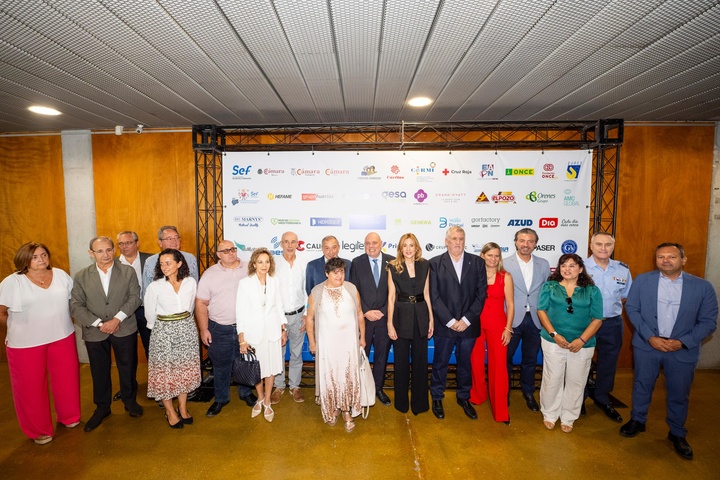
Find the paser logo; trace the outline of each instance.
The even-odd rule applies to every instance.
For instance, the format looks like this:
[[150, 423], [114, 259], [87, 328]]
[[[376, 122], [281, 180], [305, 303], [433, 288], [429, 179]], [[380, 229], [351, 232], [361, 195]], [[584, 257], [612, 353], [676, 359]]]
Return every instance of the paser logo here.
[[555, 251], [555, 245], [550, 244], [548, 245], [538, 245], [536, 246], [536, 250], [539, 251], [548, 252]]
[[558, 226], [558, 218], [540, 218], [538, 222], [538, 227], [541, 228], [557, 228]]

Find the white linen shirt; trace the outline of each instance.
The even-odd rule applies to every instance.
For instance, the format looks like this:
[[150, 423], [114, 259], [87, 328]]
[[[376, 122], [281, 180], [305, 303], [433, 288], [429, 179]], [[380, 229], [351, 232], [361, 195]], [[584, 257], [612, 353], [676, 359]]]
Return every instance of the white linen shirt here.
[[194, 278], [190, 277], [186, 277], [182, 281], [179, 291], [176, 293], [171, 283], [164, 278], [152, 282], [148, 287], [144, 297], [145, 313], [148, 329], [153, 328], [158, 315], [167, 315], [180, 313], [188, 311], [192, 314], [194, 311], [197, 284]]

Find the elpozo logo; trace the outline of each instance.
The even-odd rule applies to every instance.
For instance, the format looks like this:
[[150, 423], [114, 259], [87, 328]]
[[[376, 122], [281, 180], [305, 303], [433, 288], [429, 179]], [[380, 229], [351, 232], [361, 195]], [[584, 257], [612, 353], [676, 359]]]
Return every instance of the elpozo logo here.
[[515, 196], [513, 195], [512, 191], [501, 191], [497, 194], [492, 196], [491, 198], [494, 203], [499, 204], [511, 204], [509, 203], [515, 204], [516, 202]]

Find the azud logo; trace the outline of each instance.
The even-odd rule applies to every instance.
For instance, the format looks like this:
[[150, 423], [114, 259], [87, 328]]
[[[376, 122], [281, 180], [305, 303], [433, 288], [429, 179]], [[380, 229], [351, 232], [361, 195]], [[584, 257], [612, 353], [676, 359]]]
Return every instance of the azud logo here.
[[508, 226], [519, 226], [528, 227], [533, 225], [533, 221], [530, 219], [512, 219], [508, 221]]

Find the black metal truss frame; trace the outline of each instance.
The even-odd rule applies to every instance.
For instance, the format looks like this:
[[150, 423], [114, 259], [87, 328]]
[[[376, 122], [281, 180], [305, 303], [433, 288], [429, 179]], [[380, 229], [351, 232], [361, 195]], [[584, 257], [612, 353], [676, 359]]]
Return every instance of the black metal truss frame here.
[[225, 152], [250, 151], [331, 150], [462, 150], [551, 149], [593, 149], [593, 175], [590, 212], [591, 216], [590, 233], [604, 231], [615, 234], [615, 227], [620, 149], [623, 142], [624, 121], [619, 118], [593, 121], [440, 123], [367, 124], [238, 126], [195, 125], [192, 129], [192, 145], [195, 152], [196, 174], [197, 253], [200, 273], [216, 262], [214, 254], [217, 244], [223, 239], [222, 158]]

